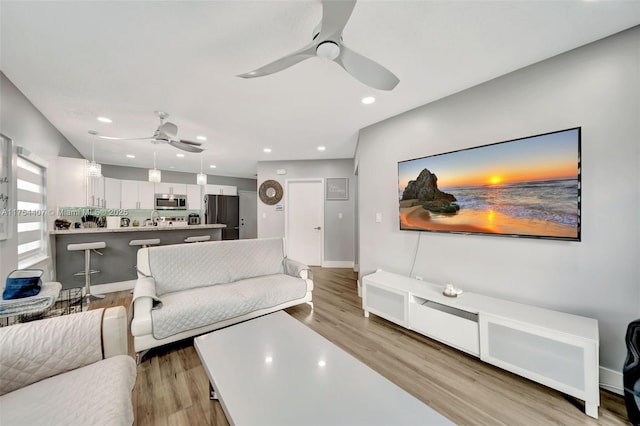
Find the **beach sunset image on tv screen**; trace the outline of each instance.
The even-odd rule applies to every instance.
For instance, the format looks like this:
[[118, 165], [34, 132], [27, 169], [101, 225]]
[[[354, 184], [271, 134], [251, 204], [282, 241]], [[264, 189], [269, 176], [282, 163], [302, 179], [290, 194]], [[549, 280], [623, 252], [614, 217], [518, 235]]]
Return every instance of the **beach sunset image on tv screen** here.
[[580, 159], [581, 127], [565, 130], [405, 161], [398, 162], [398, 183], [400, 230], [471, 233], [580, 241]]

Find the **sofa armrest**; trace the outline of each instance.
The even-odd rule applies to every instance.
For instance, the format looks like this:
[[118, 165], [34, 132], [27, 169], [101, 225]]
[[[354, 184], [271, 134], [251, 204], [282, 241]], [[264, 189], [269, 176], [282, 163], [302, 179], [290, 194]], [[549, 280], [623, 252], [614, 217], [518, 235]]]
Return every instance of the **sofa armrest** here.
[[123, 305], [106, 309], [104, 313], [102, 325], [102, 341], [104, 358], [109, 358], [118, 355], [128, 355], [128, 342], [127, 329], [126, 310]]
[[101, 336], [103, 309], [83, 312], [0, 328], [0, 354], [2, 354], [2, 368], [0, 368], [0, 395], [4, 394], [42, 380], [99, 361], [104, 357]]
[[286, 274], [291, 276], [298, 277], [305, 279], [311, 279], [311, 272], [308, 266], [300, 262], [288, 258], [284, 258], [284, 270]]
[[134, 292], [132, 300], [131, 312], [132, 316], [131, 325], [131, 332], [133, 336], [138, 336], [147, 335], [152, 333], [152, 323], [151, 312], [153, 308], [161, 305], [161, 300], [156, 296], [155, 281], [152, 277], [142, 277], [137, 280], [134, 288]]

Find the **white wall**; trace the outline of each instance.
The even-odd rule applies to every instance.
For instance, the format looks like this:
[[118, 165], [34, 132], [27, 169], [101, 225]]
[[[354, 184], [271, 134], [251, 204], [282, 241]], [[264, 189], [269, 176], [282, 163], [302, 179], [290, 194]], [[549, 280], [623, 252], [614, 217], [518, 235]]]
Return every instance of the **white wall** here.
[[[640, 91], [640, 26], [630, 30], [526, 68], [371, 126], [361, 131], [356, 160], [359, 165], [359, 241], [361, 274], [368, 274], [378, 268], [409, 275], [418, 237], [421, 241], [414, 272], [435, 283], [450, 281], [466, 290], [599, 319], [601, 365], [620, 372], [626, 353], [624, 338], [627, 323], [640, 317]], [[569, 128], [582, 125], [582, 242], [572, 242], [398, 231], [397, 161]], [[375, 212], [383, 213], [383, 223], [374, 223]]]
[[[26, 148], [48, 163], [46, 192], [47, 200], [47, 205], [53, 208], [57, 205], [55, 198], [55, 184], [57, 176], [56, 164], [58, 156], [82, 158], [80, 154], [56, 128], [51, 124], [4, 74], [0, 71], [0, 132], [13, 140], [14, 147], [21, 146]], [[9, 272], [18, 268], [17, 253], [17, 235], [16, 221], [12, 220], [11, 238], [0, 242], [0, 287], [4, 287], [4, 281]], [[46, 265], [38, 265], [34, 267], [52, 269], [50, 260]], [[50, 227], [56, 217], [48, 217]], [[15, 208], [15, 200], [10, 200], [10, 207]], [[14, 181], [9, 185], [15, 185]]]
[[[286, 191], [285, 180], [299, 178], [349, 178], [349, 199], [345, 201], [325, 201], [324, 252], [324, 261], [352, 265], [354, 260], [355, 230], [354, 195], [354, 168], [352, 159], [336, 160], [279, 161], [258, 162], [258, 186], [266, 180], [277, 180]], [[285, 237], [285, 215], [286, 205], [282, 211], [275, 210], [275, 206], [269, 206], [258, 200], [258, 238]], [[277, 175], [275, 170], [286, 169], [286, 175]], [[338, 219], [338, 213], [342, 213], [342, 219]], [[285, 196], [280, 204], [284, 204]]]

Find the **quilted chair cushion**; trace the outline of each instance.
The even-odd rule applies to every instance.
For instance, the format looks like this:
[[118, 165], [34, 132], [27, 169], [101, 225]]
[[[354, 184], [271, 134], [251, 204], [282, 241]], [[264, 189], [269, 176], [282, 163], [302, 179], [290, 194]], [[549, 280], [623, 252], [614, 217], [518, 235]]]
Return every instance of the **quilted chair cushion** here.
[[[118, 355], [60, 375], [43, 380], [0, 397], [0, 424], [9, 426], [26, 425], [32, 426], [39, 425], [53, 426], [58, 425], [70, 426], [105, 425], [132, 425], [134, 421], [131, 398], [136, 376], [136, 368], [135, 361], [127, 355]], [[74, 346], [76, 342], [69, 342], [69, 346]]]
[[102, 360], [101, 324], [103, 309], [99, 309], [82, 313], [0, 328], [0, 396], [46, 378]]
[[222, 284], [259, 276], [283, 273], [284, 248], [282, 238], [270, 239], [220, 241], [200, 243], [149, 247], [149, 265], [151, 273], [156, 282], [156, 294], [161, 297], [163, 294], [218, 284]]

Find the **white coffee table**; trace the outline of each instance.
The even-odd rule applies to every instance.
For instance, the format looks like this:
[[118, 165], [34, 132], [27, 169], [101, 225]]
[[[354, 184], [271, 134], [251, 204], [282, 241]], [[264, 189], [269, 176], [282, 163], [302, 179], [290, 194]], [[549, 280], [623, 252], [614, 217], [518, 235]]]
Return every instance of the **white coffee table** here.
[[396, 385], [284, 312], [280, 311], [195, 338], [195, 346], [212, 386], [212, 397], [219, 400], [230, 424], [249, 425], [453, 425], [450, 421]]

